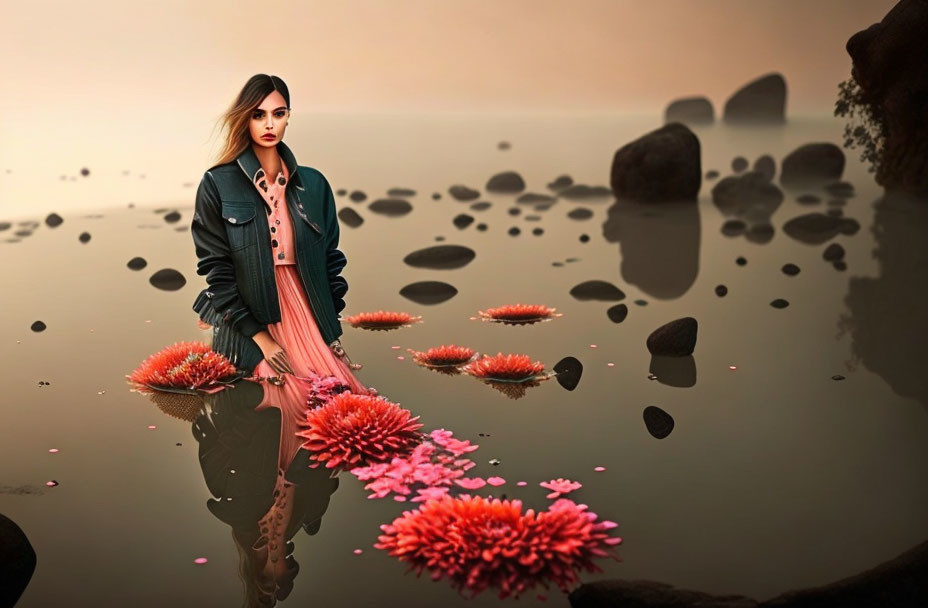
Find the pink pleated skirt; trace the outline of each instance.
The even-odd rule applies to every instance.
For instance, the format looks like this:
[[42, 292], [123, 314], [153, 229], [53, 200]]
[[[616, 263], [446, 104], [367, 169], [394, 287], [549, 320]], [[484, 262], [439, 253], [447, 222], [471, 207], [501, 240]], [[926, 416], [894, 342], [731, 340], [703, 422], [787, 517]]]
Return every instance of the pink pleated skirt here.
[[[313, 372], [320, 375], [333, 375], [350, 386], [351, 393], [360, 394], [371, 394], [368, 388], [359, 381], [345, 362], [334, 354], [321, 334], [306, 295], [295, 264], [275, 264], [275, 275], [281, 313], [281, 321], [268, 325], [267, 329], [271, 336], [287, 354], [295, 374], [283, 374], [284, 383], [281, 387], [265, 382], [264, 400], [255, 408], [279, 407], [282, 415], [279, 469], [286, 470], [304, 441], [294, 433], [304, 428], [311, 384], [308, 373]], [[255, 368], [253, 375], [264, 377], [280, 375], [263, 358]]]

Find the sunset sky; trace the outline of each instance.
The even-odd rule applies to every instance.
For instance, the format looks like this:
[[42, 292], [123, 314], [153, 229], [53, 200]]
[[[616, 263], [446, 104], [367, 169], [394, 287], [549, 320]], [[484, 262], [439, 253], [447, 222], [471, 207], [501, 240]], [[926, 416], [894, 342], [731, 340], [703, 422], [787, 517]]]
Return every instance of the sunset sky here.
[[886, 0], [352, 0], [301, 2], [241, 2], [206, 0], [191, 2], [68, 2], [7, 3], [0, 27], [0, 49], [4, 58], [0, 134], [0, 166], [26, 172], [38, 159], [51, 164], [50, 149], [60, 156], [61, 171], [93, 150], [155, 162], [159, 148], [202, 149], [216, 120], [252, 73], [280, 74], [290, 87], [295, 116], [324, 112], [353, 113], [640, 113], [658, 115], [672, 98], [700, 94], [708, 96], [718, 110], [737, 87], [769, 71], [783, 72], [788, 84], [787, 114], [831, 114], [838, 82], [849, 76], [850, 62], [844, 47], [847, 37], [881, 19], [895, 2]]

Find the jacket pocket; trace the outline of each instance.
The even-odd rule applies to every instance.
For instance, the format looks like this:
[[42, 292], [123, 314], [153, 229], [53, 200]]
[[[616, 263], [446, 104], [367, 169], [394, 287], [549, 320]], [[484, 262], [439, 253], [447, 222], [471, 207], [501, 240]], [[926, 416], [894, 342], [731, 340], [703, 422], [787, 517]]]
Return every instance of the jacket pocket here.
[[223, 200], [221, 210], [222, 216], [226, 223], [226, 229], [229, 240], [230, 251], [236, 251], [257, 243], [257, 237], [255, 220], [257, 210], [253, 201], [245, 201]]

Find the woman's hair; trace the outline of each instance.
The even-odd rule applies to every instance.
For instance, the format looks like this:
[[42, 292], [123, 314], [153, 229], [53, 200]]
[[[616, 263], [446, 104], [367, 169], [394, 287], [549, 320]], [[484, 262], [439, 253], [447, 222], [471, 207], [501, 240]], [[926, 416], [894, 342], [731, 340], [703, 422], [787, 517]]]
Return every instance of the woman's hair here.
[[240, 92], [236, 100], [219, 119], [226, 131], [224, 147], [215, 164], [223, 164], [232, 161], [251, 144], [251, 138], [248, 127], [248, 123], [255, 108], [270, 94], [275, 90], [279, 91], [284, 98], [289, 110], [290, 106], [290, 97], [288, 87], [280, 77], [266, 74], [256, 74], [249, 79]]

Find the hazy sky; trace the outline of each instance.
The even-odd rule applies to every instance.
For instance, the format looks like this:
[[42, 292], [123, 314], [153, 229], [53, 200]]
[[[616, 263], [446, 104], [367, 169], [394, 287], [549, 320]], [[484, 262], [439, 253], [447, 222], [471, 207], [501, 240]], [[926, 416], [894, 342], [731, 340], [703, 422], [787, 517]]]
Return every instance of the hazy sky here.
[[26, 168], [55, 150], [62, 166], [50, 171], [74, 173], [73, 163], [95, 149], [152, 162], [173, 146], [201, 154], [216, 119], [251, 75], [262, 71], [282, 76], [290, 87], [295, 121], [315, 112], [499, 112], [660, 113], [671, 98], [707, 94], [718, 110], [731, 92], [754, 77], [775, 70], [784, 73], [788, 84], [787, 113], [831, 113], [838, 82], [849, 75], [850, 62], [843, 45], [851, 34], [881, 19], [895, 2], [888, 0], [371, 0], [234, 2], [229, 0], [146, 2], [64, 1], [7, 2], [0, 23], [3, 81], [0, 91], [0, 167]]

